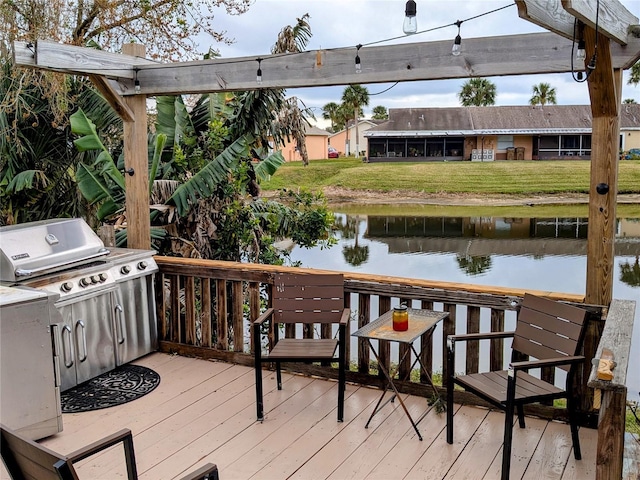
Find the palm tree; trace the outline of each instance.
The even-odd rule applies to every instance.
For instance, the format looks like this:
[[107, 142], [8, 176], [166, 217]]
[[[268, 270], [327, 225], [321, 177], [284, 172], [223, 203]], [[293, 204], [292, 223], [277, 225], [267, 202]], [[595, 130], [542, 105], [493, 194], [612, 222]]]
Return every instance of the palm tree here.
[[529, 101], [530, 105], [538, 105], [543, 106], [547, 104], [556, 104], [556, 90], [549, 84], [543, 82], [533, 86], [533, 95]]
[[494, 83], [484, 78], [472, 78], [462, 85], [461, 91], [458, 94], [462, 106], [489, 106], [495, 104], [496, 92], [496, 87]]
[[334, 102], [329, 102], [322, 107], [322, 116], [324, 120], [329, 120], [331, 125], [329, 130], [333, 133], [335, 133], [337, 129], [338, 120], [339, 112], [339, 105]]
[[625, 98], [622, 103], [625, 104], [637, 104], [636, 100], [631, 98]]
[[372, 113], [372, 119], [379, 120], [384, 120], [388, 119], [388, 112], [386, 107], [382, 106], [377, 106], [373, 108]]
[[362, 107], [369, 105], [369, 93], [366, 87], [362, 87], [361, 85], [351, 85], [346, 87], [342, 96], [342, 103], [348, 108], [350, 107], [354, 113], [355, 129], [355, 155], [359, 156], [359, 147], [358, 142], [359, 138], [358, 125], [358, 117]]

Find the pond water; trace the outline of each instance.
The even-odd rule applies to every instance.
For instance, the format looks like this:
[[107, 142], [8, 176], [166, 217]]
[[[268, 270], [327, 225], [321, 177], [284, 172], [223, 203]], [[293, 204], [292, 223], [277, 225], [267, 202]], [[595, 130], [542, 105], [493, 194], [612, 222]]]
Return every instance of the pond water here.
[[[584, 218], [538, 218], [456, 217], [349, 215], [336, 211], [338, 244], [330, 248], [303, 249], [295, 247], [291, 253], [291, 259], [306, 267], [387, 275], [434, 280], [581, 294], [585, 294], [586, 274], [586, 257], [588, 220]], [[629, 399], [640, 400], [640, 375], [636, 369], [640, 356], [640, 219], [618, 219], [616, 234], [613, 297], [638, 301], [628, 377]], [[434, 356], [434, 371], [439, 367]]]

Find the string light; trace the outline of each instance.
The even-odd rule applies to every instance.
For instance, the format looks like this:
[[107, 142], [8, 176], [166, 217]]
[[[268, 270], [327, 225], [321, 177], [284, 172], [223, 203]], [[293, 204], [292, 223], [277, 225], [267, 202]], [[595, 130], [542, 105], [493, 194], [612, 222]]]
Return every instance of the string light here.
[[262, 76], [261, 63], [262, 59], [260, 58], [256, 59], [256, 60], [258, 63], [258, 68], [256, 74], [256, 81], [258, 84], [262, 84]]
[[363, 45], [359, 44], [356, 46], [357, 50], [355, 58], [355, 69], [356, 73], [361, 73], [361, 62], [359, 54], [359, 51], [362, 46]]
[[403, 25], [403, 32], [408, 35], [411, 34], [415, 34], [417, 31], [417, 18], [416, 16], [417, 12], [417, 8], [415, 0], [408, 0], [405, 7], [405, 17]]
[[458, 28], [458, 32], [456, 37], [455, 37], [451, 52], [453, 56], [459, 56], [461, 52], [461, 44], [460, 27], [463, 22], [459, 20], [455, 22], [455, 24]]
[[571, 59], [571, 71], [573, 79], [577, 82], [581, 83], [587, 81], [592, 72], [596, 69], [597, 61], [598, 40], [599, 20], [599, 12], [600, 0], [597, 0], [596, 5], [595, 38], [594, 52], [590, 60], [586, 66], [586, 74], [581, 71], [575, 72], [574, 67], [574, 55], [573, 51], [575, 46], [576, 34], [576, 30], [578, 30], [578, 45], [575, 56], [576, 60], [584, 62], [586, 58], [586, 54], [584, 36], [584, 25], [576, 19], [574, 20], [573, 41]]

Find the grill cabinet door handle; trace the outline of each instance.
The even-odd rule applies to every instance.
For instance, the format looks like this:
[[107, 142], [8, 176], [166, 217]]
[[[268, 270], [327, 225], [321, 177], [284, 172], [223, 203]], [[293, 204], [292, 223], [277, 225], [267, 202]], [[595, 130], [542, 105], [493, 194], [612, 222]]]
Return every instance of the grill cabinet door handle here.
[[80, 351], [80, 345], [82, 347], [81, 352], [79, 351], [79, 361], [84, 362], [87, 358], [86, 334], [85, 329], [85, 324], [82, 320], [78, 320], [76, 324], [76, 341], [78, 346]]
[[116, 328], [117, 340], [118, 344], [123, 344], [125, 341], [125, 337], [124, 332], [125, 334], [124, 319], [124, 311], [121, 305], [117, 304], [115, 307], [116, 317], [117, 321], [116, 322], [117, 330]]
[[64, 362], [66, 368], [71, 368], [74, 364], [73, 350], [71, 346], [71, 329], [68, 325], [64, 325], [62, 332], [62, 346]]

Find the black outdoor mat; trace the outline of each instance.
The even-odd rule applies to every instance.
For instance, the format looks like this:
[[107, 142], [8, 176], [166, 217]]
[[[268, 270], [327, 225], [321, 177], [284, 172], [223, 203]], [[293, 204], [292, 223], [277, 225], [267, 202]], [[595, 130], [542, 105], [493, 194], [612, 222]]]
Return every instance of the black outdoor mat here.
[[128, 364], [119, 367], [112, 371], [107, 372], [84, 383], [66, 391], [61, 394], [62, 413], [74, 413], [101, 409], [123, 404], [137, 399], [154, 390], [160, 382], [160, 376], [155, 371], [141, 366]]

